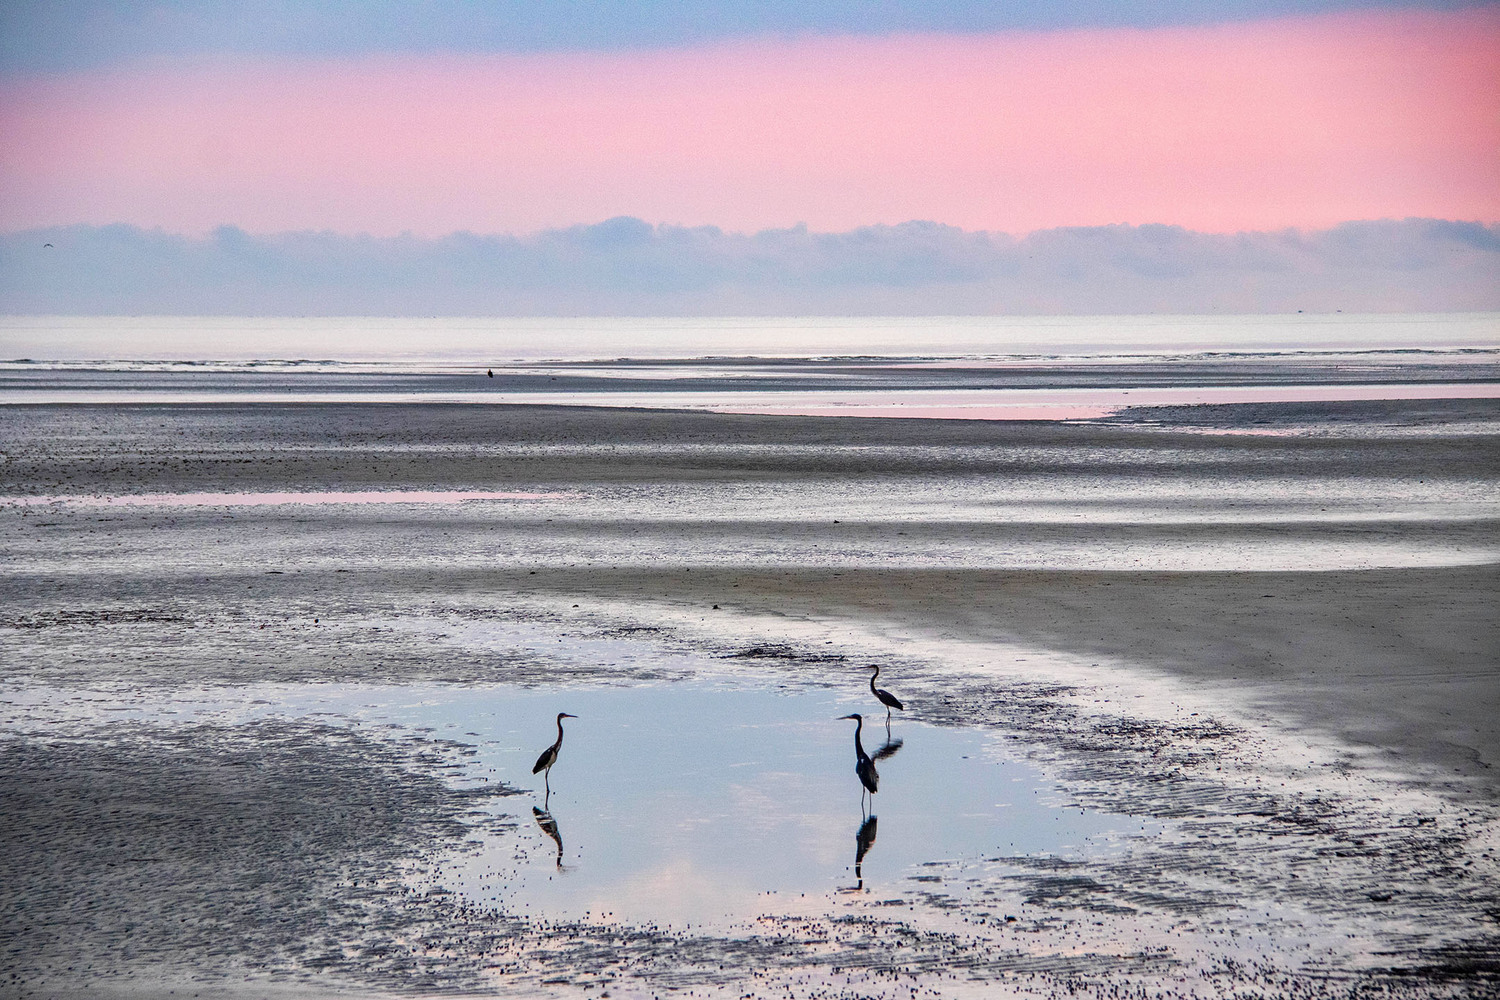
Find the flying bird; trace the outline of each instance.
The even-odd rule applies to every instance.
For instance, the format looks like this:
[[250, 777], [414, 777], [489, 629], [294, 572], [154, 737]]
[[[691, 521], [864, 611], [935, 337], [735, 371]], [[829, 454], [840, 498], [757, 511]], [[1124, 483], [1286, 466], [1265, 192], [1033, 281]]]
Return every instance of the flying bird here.
[[558, 733], [557, 740], [539, 756], [533, 768], [533, 774], [537, 773], [546, 772], [544, 778], [549, 796], [550, 794], [550, 769], [556, 763], [563, 740], [563, 730], [562, 719], [567, 718], [577, 718], [577, 716], [566, 713], [557, 713], [557, 725]]
[[878, 664], [870, 664], [874, 671], [869, 683], [871, 692], [881, 703], [887, 707], [887, 718], [889, 721], [891, 708], [905, 711], [904, 707], [900, 700], [888, 691], [876, 688], [875, 681], [881, 669]]

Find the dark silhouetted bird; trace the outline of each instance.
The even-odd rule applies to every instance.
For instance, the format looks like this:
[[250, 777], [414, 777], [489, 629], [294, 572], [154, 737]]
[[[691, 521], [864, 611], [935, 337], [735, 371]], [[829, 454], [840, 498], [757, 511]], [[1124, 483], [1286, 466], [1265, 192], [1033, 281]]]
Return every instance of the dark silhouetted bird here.
[[545, 772], [544, 782], [550, 796], [550, 769], [556, 763], [563, 740], [563, 732], [562, 719], [578, 717], [567, 713], [557, 713], [557, 725], [558, 733], [557, 740], [539, 756], [533, 768], [533, 774]]
[[861, 742], [862, 716], [856, 712], [841, 718], [856, 720], [855, 745], [857, 758], [856, 765], [856, 773], [865, 789], [872, 794], [878, 791], [879, 775], [870, 756], [864, 750]]
[[900, 700], [889, 692], [883, 689], [876, 688], [875, 681], [881, 669], [878, 664], [870, 664], [874, 671], [869, 683], [871, 692], [887, 709], [887, 716], [889, 720], [891, 708], [905, 711], [904, 707]]

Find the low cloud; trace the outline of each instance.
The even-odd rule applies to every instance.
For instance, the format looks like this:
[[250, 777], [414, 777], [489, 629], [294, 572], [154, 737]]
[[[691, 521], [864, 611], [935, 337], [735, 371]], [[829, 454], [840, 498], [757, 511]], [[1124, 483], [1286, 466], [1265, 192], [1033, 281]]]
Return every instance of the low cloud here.
[[255, 236], [230, 226], [198, 239], [125, 225], [46, 228], [0, 235], [0, 312], [12, 314], [109, 315], [902, 315], [1452, 311], [1500, 309], [1500, 225], [1425, 219], [1347, 223], [1327, 230], [1205, 234], [1167, 225], [1051, 229], [1017, 237], [920, 222], [820, 234], [801, 227], [738, 235], [710, 227], [657, 226], [624, 217], [522, 237], [458, 233], [440, 238], [346, 236], [318, 231]]

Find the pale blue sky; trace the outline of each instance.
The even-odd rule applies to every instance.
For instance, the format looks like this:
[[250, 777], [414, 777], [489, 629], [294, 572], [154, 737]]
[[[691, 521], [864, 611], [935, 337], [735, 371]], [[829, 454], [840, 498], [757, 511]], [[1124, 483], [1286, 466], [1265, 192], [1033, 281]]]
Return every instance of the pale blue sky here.
[[146, 59], [197, 59], [229, 54], [353, 55], [376, 52], [506, 52], [669, 47], [731, 39], [904, 32], [975, 32], [1091, 27], [1154, 27], [1176, 24], [1201, 24], [1364, 9], [1455, 9], [1496, 5], [1472, 0], [1028, 0], [818, 0], [662, 0], [653, 3], [628, 0], [350, 0], [147, 0], [7, 0], [0, 4], [0, 73], [96, 68]]

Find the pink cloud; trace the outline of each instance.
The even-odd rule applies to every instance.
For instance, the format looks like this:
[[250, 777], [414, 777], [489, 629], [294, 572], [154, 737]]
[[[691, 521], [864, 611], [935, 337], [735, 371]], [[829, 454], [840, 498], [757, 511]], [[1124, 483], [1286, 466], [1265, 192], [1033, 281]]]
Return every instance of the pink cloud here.
[[820, 230], [921, 218], [972, 228], [1019, 232], [1060, 225], [1165, 222], [1211, 231], [1326, 225], [1348, 219], [1419, 215], [1500, 221], [1500, 15], [1491, 10], [1451, 14], [1347, 15], [1201, 28], [818, 40], [626, 54], [400, 58], [148, 68], [9, 83], [0, 92], [0, 228], [119, 220], [194, 233], [228, 221], [256, 231], [315, 228], [367, 232], [527, 231], [626, 214], [659, 221], [752, 230], [804, 222]]

